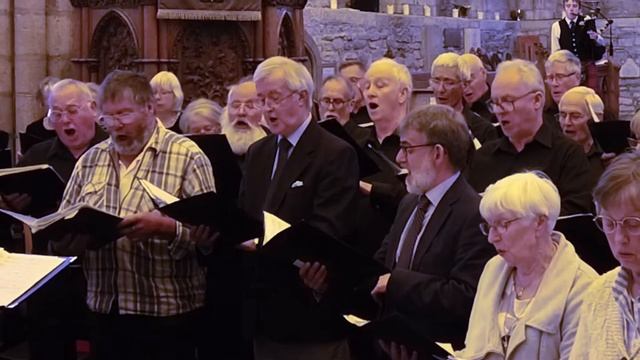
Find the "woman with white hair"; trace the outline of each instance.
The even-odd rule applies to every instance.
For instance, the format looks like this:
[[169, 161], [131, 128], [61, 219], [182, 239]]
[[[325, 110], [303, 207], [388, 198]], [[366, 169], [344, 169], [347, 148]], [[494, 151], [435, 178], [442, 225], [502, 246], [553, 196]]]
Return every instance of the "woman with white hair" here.
[[587, 288], [597, 277], [597, 273], [578, 257], [573, 247], [562, 234], [553, 230], [560, 211], [560, 197], [557, 189], [543, 172], [525, 172], [508, 176], [487, 187], [480, 204], [480, 213], [486, 221], [479, 226], [499, 254], [486, 264], [480, 279], [472, 310], [464, 349], [456, 354], [460, 359], [567, 359], [572, 346], [579, 320], [578, 311]]
[[559, 111], [557, 118], [562, 130], [565, 135], [579, 144], [583, 149], [589, 161], [592, 183], [595, 184], [605, 168], [605, 162], [616, 155], [604, 153], [597, 141], [593, 138], [589, 129], [589, 123], [595, 122], [599, 122], [603, 119], [604, 111], [604, 103], [594, 90], [590, 88], [582, 86], [578, 86], [567, 90], [560, 100], [559, 105]]
[[164, 126], [168, 129], [178, 133], [182, 132], [179, 125], [179, 119], [181, 112], [184, 96], [180, 83], [176, 75], [171, 72], [165, 71], [160, 71], [150, 80], [150, 84], [154, 93], [155, 103], [155, 116], [160, 119]]
[[179, 124], [182, 133], [189, 134], [221, 134], [221, 121], [222, 107], [212, 100], [201, 98], [191, 102], [185, 109], [180, 117]]

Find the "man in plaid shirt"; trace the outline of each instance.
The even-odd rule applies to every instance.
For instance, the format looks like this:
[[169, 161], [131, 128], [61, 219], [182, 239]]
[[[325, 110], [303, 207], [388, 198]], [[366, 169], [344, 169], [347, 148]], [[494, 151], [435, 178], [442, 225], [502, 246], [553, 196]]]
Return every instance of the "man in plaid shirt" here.
[[210, 161], [193, 142], [164, 128], [154, 115], [153, 93], [146, 78], [142, 75], [130, 72], [114, 71], [101, 84], [99, 96], [100, 124], [108, 131], [110, 138], [88, 150], [79, 160], [66, 189], [60, 210], [78, 203], [86, 203], [124, 218], [119, 227], [118, 239], [98, 248], [92, 245], [94, 237], [102, 234], [69, 235], [52, 245], [54, 251], [67, 254], [72, 251], [83, 256], [83, 264], [87, 279], [87, 305], [94, 315], [95, 327], [91, 345], [96, 359], [195, 359], [194, 348], [198, 311], [204, 304], [205, 279], [203, 270], [197, 262], [195, 241], [190, 238], [190, 228], [154, 210], [154, 204], [143, 188], [139, 180], [144, 179], [179, 198], [187, 198], [197, 194], [214, 190], [214, 181]]

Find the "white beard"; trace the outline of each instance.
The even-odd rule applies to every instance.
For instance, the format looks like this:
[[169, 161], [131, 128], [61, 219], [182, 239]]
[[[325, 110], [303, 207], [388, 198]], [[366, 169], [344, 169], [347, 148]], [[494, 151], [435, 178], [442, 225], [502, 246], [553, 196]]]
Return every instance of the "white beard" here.
[[251, 125], [249, 130], [238, 130], [232, 125], [226, 122], [223, 122], [222, 127], [222, 133], [226, 135], [233, 153], [237, 155], [245, 155], [250, 145], [266, 136], [266, 132], [259, 126]]

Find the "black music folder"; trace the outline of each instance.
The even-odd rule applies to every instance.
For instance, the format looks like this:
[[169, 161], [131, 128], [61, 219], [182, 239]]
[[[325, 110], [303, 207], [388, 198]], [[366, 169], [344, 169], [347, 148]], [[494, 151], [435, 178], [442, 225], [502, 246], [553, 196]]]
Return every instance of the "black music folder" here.
[[332, 237], [303, 221], [292, 226], [280, 232], [267, 242], [261, 246], [260, 253], [277, 261], [300, 267], [302, 262], [318, 262], [326, 266], [330, 277], [329, 284], [332, 280], [344, 285], [352, 286], [367, 278], [376, 277], [391, 272], [385, 266], [372, 258], [362, 254], [347, 244]]
[[197, 225], [208, 225], [220, 233], [223, 237], [224, 241], [236, 244], [262, 236], [263, 232], [263, 227], [262, 223], [251, 217], [226, 197], [223, 197], [214, 192], [207, 192], [173, 202], [163, 206], [158, 207], [158, 210], [164, 214], [176, 220], [186, 224]]
[[42, 215], [56, 209], [62, 197], [66, 185], [58, 173], [48, 164], [38, 165], [0, 169], [0, 194], [6, 194], [19, 193], [31, 195], [32, 202], [27, 209], [28, 213], [36, 215]]
[[359, 178], [362, 179], [380, 171], [380, 169], [376, 163], [370, 157], [347, 132], [341, 124], [334, 118], [328, 118], [319, 122], [320, 126], [337, 137], [346, 142], [354, 148], [358, 159], [359, 167]]
[[217, 193], [221, 196], [228, 197], [233, 199], [237, 198], [242, 177], [242, 172], [237, 157], [232, 151], [227, 138], [225, 134], [191, 134], [186, 136], [197, 144], [209, 159], [211, 163], [213, 171]]
[[449, 352], [437, 344], [426, 334], [419, 328], [421, 327], [408, 317], [397, 312], [395, 312], [376, 320], [374, 320], [360, 327], [360, 330], [372, 337], [378, 339], [388, 342], [392, 341], [398, 344], [403, 345], [409, 349], [418, 352], [420, 359], [446, 359], [450, 354]]
[[115, 215], [83, 203], [79, 203], [65, 209], [50, 214], [41, 218], [37, 218], [3, 209], [0, 209], [1, 212], [22, 222], [30, 228], [33, 234], [37, 233], [50, 238], [56, 238], [71, 233], [86, 233], [92, 235], [95, 241], [92, 243], [91, 248], [99, 248], [118, 238], [118, 231], [117, 226], [122, 221], [121, 217]]
[[604, 152], [620, 154], [626, 151], [629, 147], [627, 138], [631, 137], [630, 122], [625, 120], [616, 120], [617, 121], [592, 122], [588, 125], [593, 138], [598, 142]]

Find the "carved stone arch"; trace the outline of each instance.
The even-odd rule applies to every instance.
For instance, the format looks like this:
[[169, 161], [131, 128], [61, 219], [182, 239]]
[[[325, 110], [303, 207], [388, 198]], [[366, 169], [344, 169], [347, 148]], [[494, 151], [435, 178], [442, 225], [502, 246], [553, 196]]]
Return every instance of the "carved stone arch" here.
[[278, 27], [279, 31], [278, 50], [278, 55], [288, 57], [294, 57], [295, 55], [294, 29], [293, 22], [289, 13], [285, 12], [281, 18], [280, 23]]
[[93, 33], [90, 50], [90, 57], [97, 60], [94, 66], [90, 67], [89, 71], [97, 74], [98, 81], [102, 81], [107, 74], [116, 69], [139, 71], [138, 67], [135, 62], [139, 57], [138, 46], [133, 25], [126, 15], [122, 12], [118, 10], [112, 10], [102, 17], [96, 27]]
[[312, 36], [307, 32], [305, 31], [304, 37], [305, 57], [306, 59], [305, 64], [310, 72], [314, 80], [316, 90], [315, 95], [317, 98], [319, 89], [323, 79], [322, 70], [321, 54], [319, 49], [315, 43]]
[[250, 53], [249, 43], [244, 33], [237, 24], [231, 22], [213, 21], [186, 22], [175, 39], [171, 52], [171, 57], [179, 60], [169, 68], [179, 77], [185, 95], [184, 104], [201, 97], [213, 100], [224, 106], [226, 102], [228, 87], [239, 80], [243, 75], [243, 61]]

